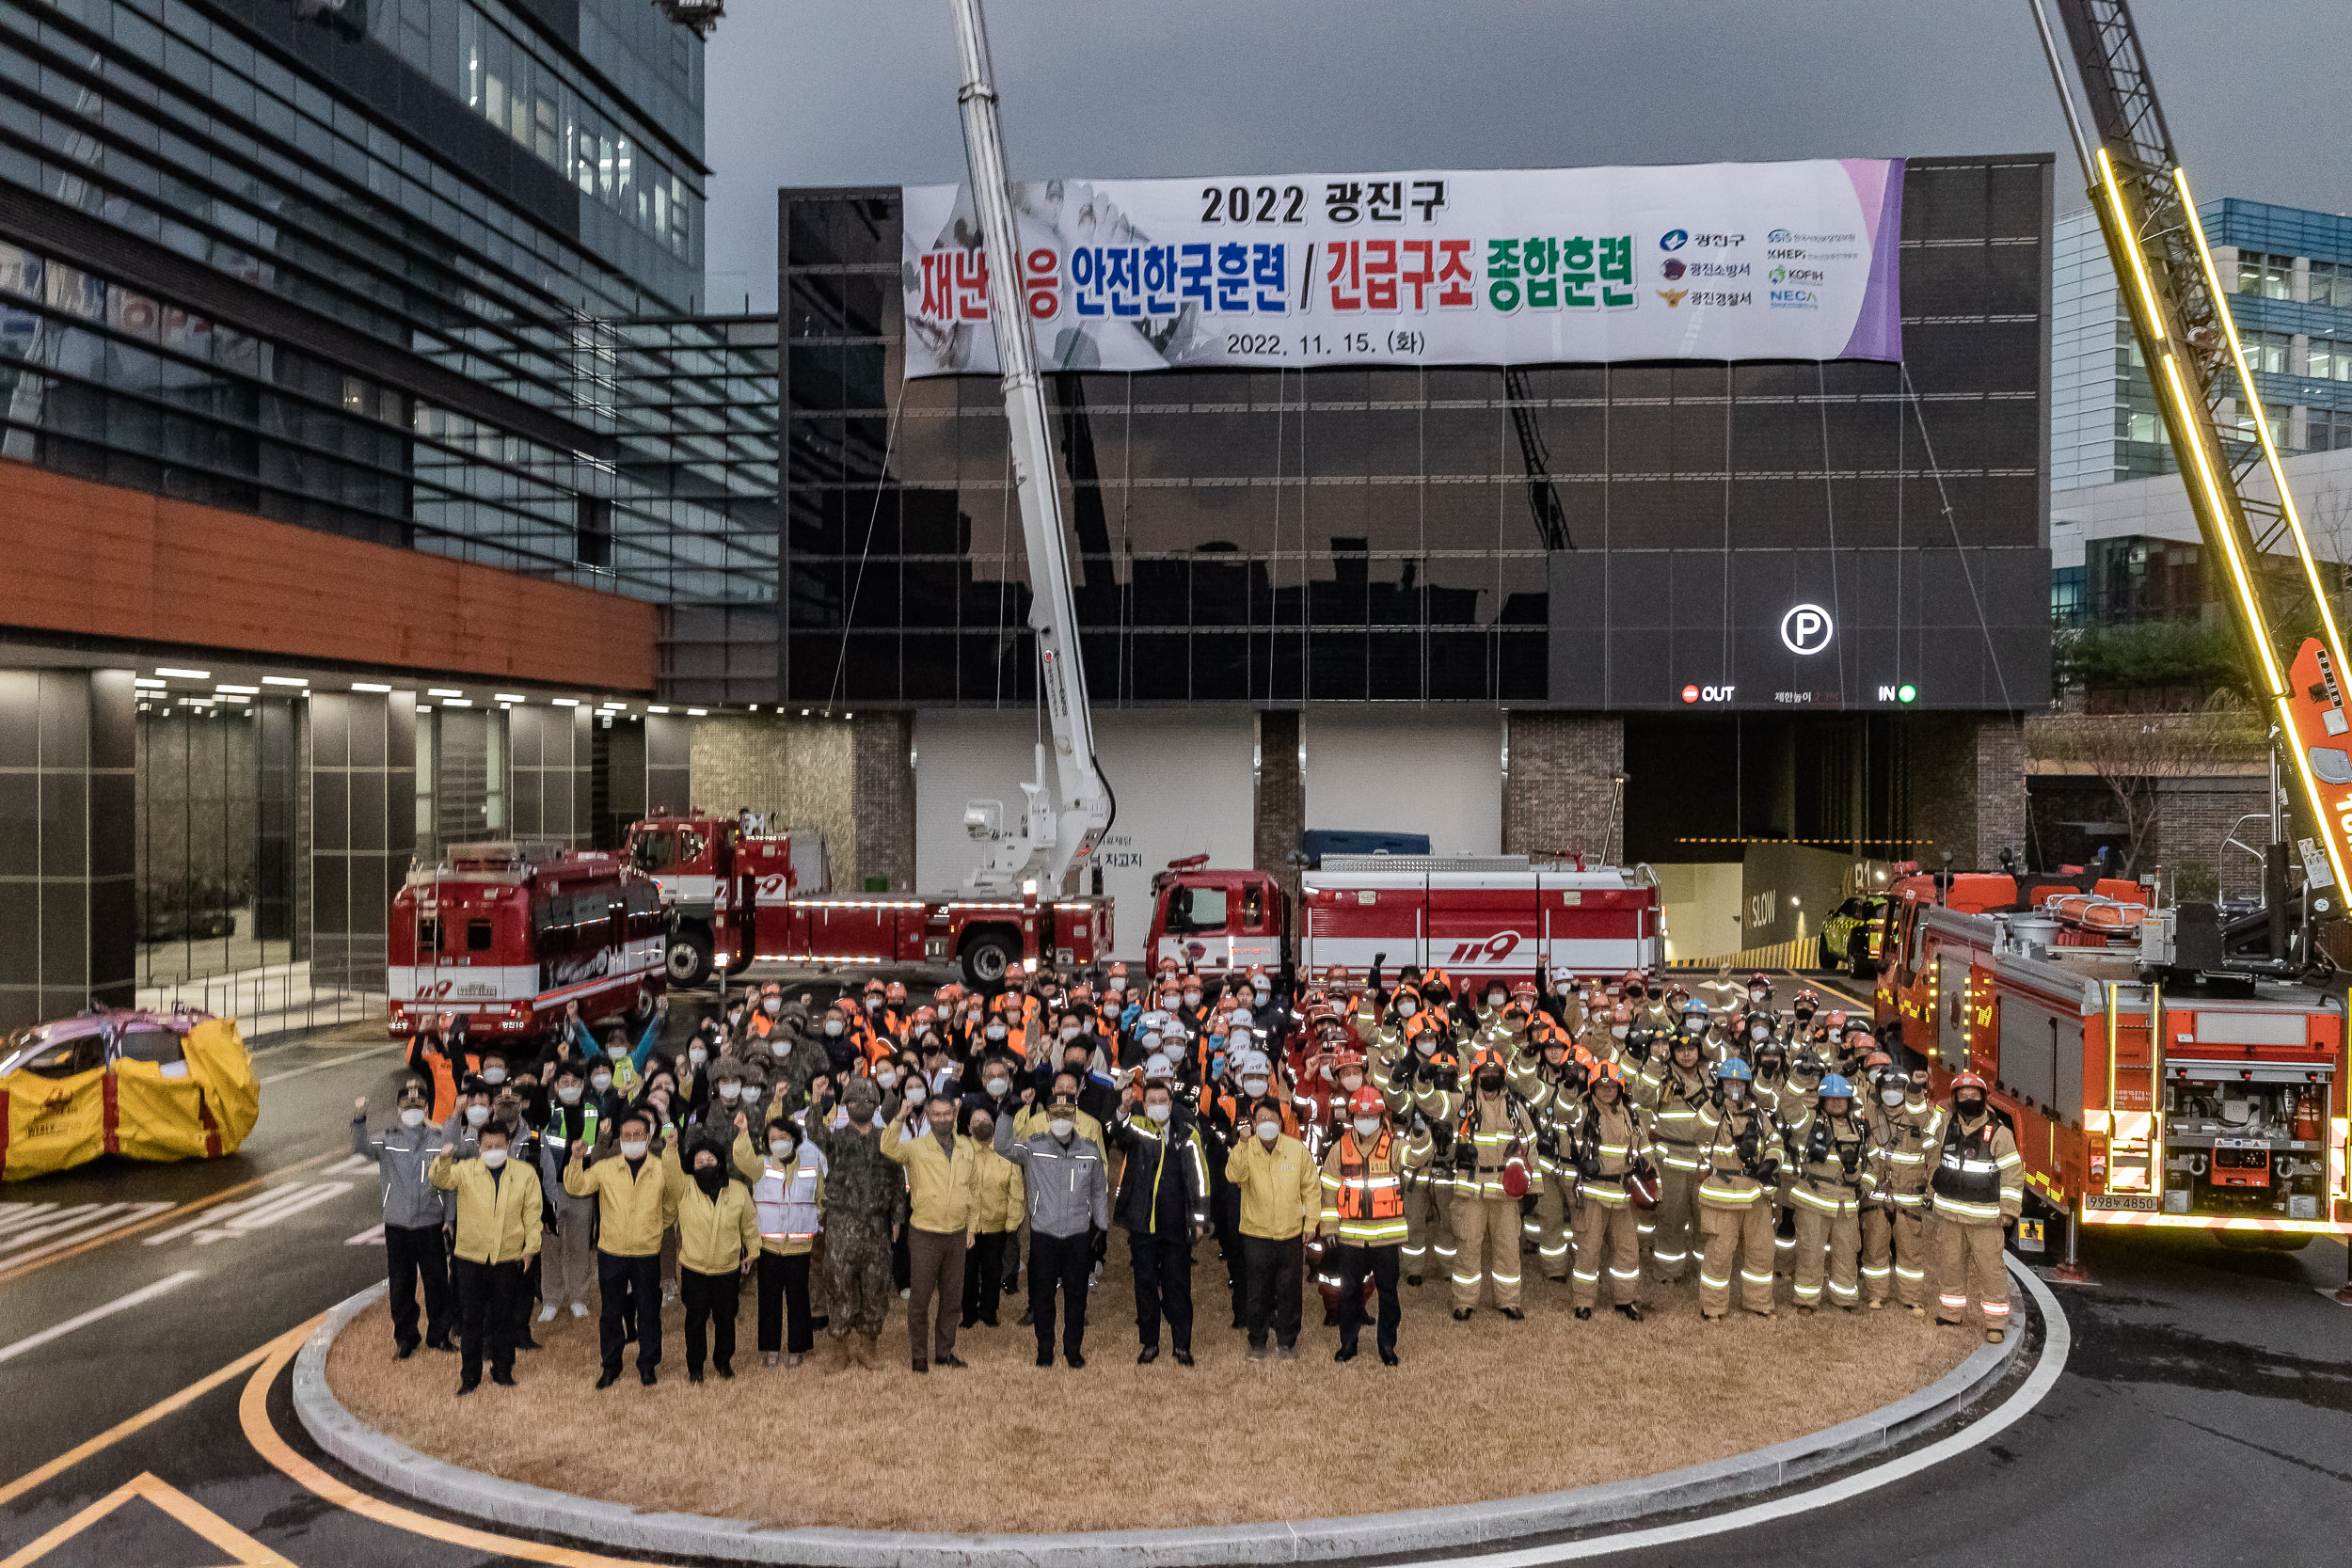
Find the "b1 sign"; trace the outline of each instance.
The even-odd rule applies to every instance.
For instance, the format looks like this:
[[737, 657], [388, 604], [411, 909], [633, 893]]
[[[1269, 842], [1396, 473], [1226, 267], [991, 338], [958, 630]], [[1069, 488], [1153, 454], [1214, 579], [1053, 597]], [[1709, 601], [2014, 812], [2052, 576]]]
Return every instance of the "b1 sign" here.
[[[1359, 363], [1484, 365], [1643, 359], [1900, 358], [1899, 277], [1902, 160], [1818, 160], [1789, 163], [1195, 180], [1031, 182], [1014, 185], [1024, 303], [1046, 370], [1134, 371], [1242, 365], [1259, 369]], [[988, 270], [968, 193], [960, 185], [905, 187], [903, 257], [907, 376], [994, 372], [999, 367], [988, 314]]]

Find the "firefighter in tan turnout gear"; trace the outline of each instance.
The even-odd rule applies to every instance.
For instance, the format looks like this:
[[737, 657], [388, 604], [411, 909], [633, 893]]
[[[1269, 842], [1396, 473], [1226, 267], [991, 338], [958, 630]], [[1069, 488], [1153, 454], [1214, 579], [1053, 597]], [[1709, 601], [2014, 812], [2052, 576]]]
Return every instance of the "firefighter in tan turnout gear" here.
[[1789, 1196], [1795, 1212], [1793, 1272], [1795, 1301], [1800, 1313], [1811, 1313], [1822, 1299], [1825, 1274], [1830, 1303], [1850, 1311], [1861, 1305], [1857, 1269], [1861, 1244], [1861, 1213], [1869, 1202], [1876, 1177], [1867, 1121], [1854, 1107], [1851, 1086], [1844, 1077], [1833, 1073], [1820, 1080], [1816, 1108], [1803, 1133], [1787, 1134], [1796, 1171]]
[[1666, 1069], [1659, 1078], [1648, 1101], [1649, 1130], [1656, 1148], [1661, 1175], [1660, 1201], [1652, 1214], [1651, 1259], [1658, 1281], [1670, 1284], [1680, 1281], [1690, 1261], [1697, 1215], [1696, 1196], [1701, 1176], [1699, 1149], [1702, 1116], [1711, 1102], [1712, 1085], [1701, 1060], [1703, 1041], [1701, 1033], [1683, 1032], [1671, 1037]]
[[1972, 1294], [1979, 1306], [1989, 1343], [2003, 1341], [2010, 1311], [2003, 1250], [2004, 1226], [2023, 1212], [2023, 1163], [2010, 1129], [1991, 1111], [1984, 1080], [1971, 1071], [1954, 1078], [1949, 1119], [1935, 1151], [1931, 1185], [1936, 1226], [1938, 1323], [1963, 1323]]
[[1703, 1243], [1699, 1269], [1701, 1315], [1709, 1322], [1724, 1318], [1731, 1309], [1733, 1276], [1737, 1270], [1740, 1305], [1762, 1317], [1774, 1316], [1772, 1217], [1769, 1194], [1777, 1178], [1782, 1150], [1779, 1131], [1750, 1097], [1751, 1072], [1743, 1060], [1731, 1056], [1717, 1070], [1716, 1095], [1701, 1112], [1699, 1216]]
[[1458, 1322], [1471, 1317], [1486, 1279], [1491, 1276], [1496, 1306], [1508, 1320], [1520, 1320], [1520, 1200], [1529, 1189], [1534, 1162], [1534, 1124], [1522, 1102], [1507, 1089], [1505, 1060], [1495, 1051], [1482, 1050], [1474, 1056], [1469, 1082], [1452, 1096], [1434, 1091], [1420, 1102], [1424, 1116], [1434, 1123], [1452, 1124], [1454, 1187], [1453, 1220], [1457, 1252], [1452, 1275], [1454, 1318]]
[[1626, 1094], [1622, 1069], [1606, 1062], [1593, 1068], [1585, 1096], [1553, 1117], [1562, 1148], [1576, 1173], [1572, 1305], [1578, 1320], [1589, 1320], [1599, 1296], [1604, 1267], [1615, 1310], [1633, 1322], [1642, 1321], [1639, 1220], [1627, 1189], [1628, 1177], [1647, 1164], [1651, 1150], [1638, 1110]]
[[1524, 1047], [1512, 1058], [1508, 1086], [1522, 1099], [1536, 1127], [1534, 1182], [1522, 1222], [1523, 1235], [1535, 1251], [1543, 1275], [1555, 1282], [1566, 1283], [1570, 1273], [1569, 1234], [1573, 1226], [1576, 1170], [1569, 1154], [1573, 1125], [1581, 1113], [1586, 1075], [1570, 1037], [1547, 1015], [1534, 1016]]
[[1927, 1224], [1931, 1158], [1947, 1116], [1944, 1107], [1931, 1103], [1900, 1068], [1881, 1068], [1875, 1082], [1876, 1101], [1867, 1112], [1875, 1174], [1861, 1222], [1863, 1251], [1861, 1272], [1867, 1307], [1879, 1310], [1890, 1295], [1915, 1315], [1924, 1315], [1928, 1262]]

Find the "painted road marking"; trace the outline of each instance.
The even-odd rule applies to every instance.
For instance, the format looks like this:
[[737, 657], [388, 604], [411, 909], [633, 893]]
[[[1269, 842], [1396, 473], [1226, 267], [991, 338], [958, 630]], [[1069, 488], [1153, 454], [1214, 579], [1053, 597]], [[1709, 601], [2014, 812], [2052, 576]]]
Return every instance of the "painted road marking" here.
[[[175, 1212], [174, 1204], [148, 1205], [155, 1211], [117, 1228], [103, 1231], [85, 1240], [73, 1240], [61, 1251], [40, 1250], [47, 1255], [18, 1259], [0, 1258], [0, 1285], [9, 1284], [26, 1275], [162, 1222]], [[185, 1214], [207, 1209], [270, 1182], [325, 1164], [338, 1155], [331, 1151], [316, 1154], [230, 1186], [176, 1208], [177, 1213]]]
[[326, 1177], [374, 1172], [378, 1166], [377, 1157], [365, 1153], [355, 1153], [343, 1160], [326, 1167], [320, 1174]]
[[72, 1205], [50, 1202], [0, 1204], [0, 1269], [9, 1269], [163, 1215], [178, 1206], [166, 1200], [146, 1202], [94, 1202]]
[[146, 1246], [161, 1245], [187, 1236], [197, 1245], [235, 1239], [270, 1226], [351, 1191], [352, 1183], [341, 1181], [292, 1182], [232, 1204], [217, 1206], [194, 1219], [166, 1228], [143, 1239]]
[[25, 1568], [129, 1502], [141, 1497], [219, 1550], [232, 1554], [230, 1561], [217, 1568], [295, 1568], [289, 1560], [150, 1472], [142, 1474], [72, 1516], [0, 1562], [0, 1568]]
[[179, 1272], [110, 1302], [0, 1348], [0, 1363], [4, 1363], [108, 1317], [158, 1297], [200, 1275], [202, 1271], [191, 1269]]
[[344, 1245], [385, 1245], [385, 1227], [381, 1222], [370, 1228], [346, 1239]]
[[289, 1069], [261, 1077], [258, 1084], [265, 1086], [311, 1073], [330, 1069], [351, 1062], [368, 1059], [404, 1049], [403, 1043], [395, 1043], [364, 1051], [343, 1053], [333, 1058]]

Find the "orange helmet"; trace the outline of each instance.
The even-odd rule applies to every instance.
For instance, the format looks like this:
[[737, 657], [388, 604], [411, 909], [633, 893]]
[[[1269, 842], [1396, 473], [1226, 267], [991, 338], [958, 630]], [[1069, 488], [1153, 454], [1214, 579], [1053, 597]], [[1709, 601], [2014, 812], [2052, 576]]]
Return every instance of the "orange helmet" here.
[[864, 993], [868, 995], [884, 993], [886, 990], [884, 982], [878, 977], [867, 979], [863, 988]]
[[1508, 1065], [1501, 1053], [1490, 1047], [1482, 1046], [1477, 1049], [1470, 1065], [1470, 1070], [1475, 1073], [1489, 1063], [1507, 1071]]
[[1379, 1092], [1368, 1085], [1356, 1089], [1348, 1100], [1347, 1106], [1351, 1115], [1363, 1114], [1386, 1115], [1386, 1105]]
[[885, 987], [885, 997], [893, 1003], [904, 1003], [908, 997], [907, 988], [902, 981], [893, 980]]
[[1873, 1075], [1879, 1070], [1893, 1065], [1891, 1056], [1883, 1050], [1871, 1051], [1865, 1058], [1862, 1065], [1865, 1072]]
[[1589, 1083], [1597, 1084], [1604, 1080], [1615, 1084], [1622, 1089], [1626, 1081], [1621, 1068], [1613, 1062], [1588, 1060], [1587, 1072]]
[[1350, 1067], [1362, 1068], [1365, 1064], [1365, 1057], [1361, 1052], [1348, 1046], [1343, 1046], [1335, 1052], [1332, 1065], [1335, 1072], [1343, 1071]]
[[1833, 1036], [1843, 1033], [1846, 1022], [1847, 1015], [1841, 1010], [1831, 1010], [1821, 1021], [1823, 1027]]
[[1949, 1086], [1955, 1099], [1962, 1088], [1974, 1088], [1980, 1094], [1989, 1095], [1989, 1090], [1985, 1081], [1974, 1071], [1965, 1071], [1955, 1076]]

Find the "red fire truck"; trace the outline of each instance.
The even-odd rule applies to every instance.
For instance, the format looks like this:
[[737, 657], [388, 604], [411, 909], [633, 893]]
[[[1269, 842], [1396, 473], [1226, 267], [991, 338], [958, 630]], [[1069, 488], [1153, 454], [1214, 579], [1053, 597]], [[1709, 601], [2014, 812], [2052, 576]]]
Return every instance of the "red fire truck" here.
[[443, 865], [412, 871], [391, 905], [387, 957], [391, 1034], [398, 1037], [423, 1027], [441, 1010], [465, 1014], [475, 1037], [534, 1034], [576, 1001], [586, 1017], [648, 1017], [665, 983], [663, 957], [666, 925], [657, 885], [614, 854], [498, 842], [452, 847]]
[[2347, 1074], [2344, 1000], [2327, 991], [2233, 964], [2212, 905], [2150, 908], [2137, 884], [2109, 879], [2085, 891], [2074, 879], [1969, 874], [1945, 879], [1911, 876], [1894, 886], [1873, 1008], [1882, 1037], [1924, 1060], [1940, 1094], [1960, 1070], [1978, 1072], [2013, 1129], [2026, 1166], [2029, 1210], [2092, 1225], [2197, 1230], [2237, 1243], [2298, 1248], [2315, 1235], [2352, 1235], [2352, 1189], [2346, 1186]]
[[665, 971], [674, 985], [695, 985], [707, 978], [723, 947], [729, 948], [730, 971], [741, 968], [748, 956], [733, 947], [725, 914], [734, 902], [738, 845], [772, 842], [785, 847], [781, 856], [761, 855], [761, 889], [771, 901], [797, 893], [817, 896], [831, 893], [831, 868], [824, 836], [817, 829], [800, 828], [771, 840], [743, 834], [739, 819], [697, 810], [681, 817], [659, 809], [629, 828], [625, 852], [630, 863], [657, 882], [668, 926], [665, 952]]
[[[1661, 954], [1659, 886], [1647, 867], [1588, 866], [1580, 860], [1537, 862], [1525, 857], [1327, 856], [1302, 878], [1298, 961], [1309, 970], [1339, 965], [1360, 971], [1384, 953], [1390, 966], [1442, 967], [1454, 974], [1515, 979], [1543, 970], [1597, 976], [1656, 967]], [[1159, 934], [1165, 918], [1155, 920], [1154, 953], [1168, 952], [1178, 939]]]

